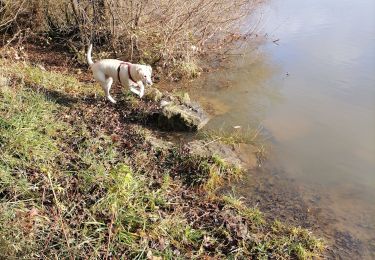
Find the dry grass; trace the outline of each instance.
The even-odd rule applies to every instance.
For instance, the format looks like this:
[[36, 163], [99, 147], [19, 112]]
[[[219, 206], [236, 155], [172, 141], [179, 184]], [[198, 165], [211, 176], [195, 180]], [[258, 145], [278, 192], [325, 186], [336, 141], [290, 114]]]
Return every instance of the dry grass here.
[[202, 55], [224, 53], [233, 41], [246, 38], [253, 32], [253, 28], [246, 32], [239, 33], [243, 18], [251, 13], [261, 0], [194, 0], [190, 1], [180, 0], [139, 0], [125, 1], [119, 0], [79, 1], [75, 0], [65, 1], [49, 0], [45, 1], [39, 0], [0, 0], [0, 33], [10, 36], [4, 39], [20, 43], [24, 40], [31, 37], [41, 39], [45, 45], [55, 42], [61, 43], [68, 47], [76, 56], [78, 61], [85, 63], [84, 49], [91, 41], [104, 52], [102, 56], [117, 56], [134, 62], [147, 63], [161, 67], [167, 72], [170, 78], [177, 79], [184, 76], [191, 77], [197, 76], [200, 71], [199, 61]]
[[262, 128], [253, 129], [251, 128], [246, 129], [221, 130], [212, 131], [212, 130], [200, 132], [197, 137], [200, 138], [205, 139], [210, 142], [215, 141], [219, 141], [226, 144], [231, 145], [237, 145], [243, 143], [253, 145], [257, 149], [256, 154], [259, 161], [261, 164], [267, 157], [267, 141], [262, 133]]

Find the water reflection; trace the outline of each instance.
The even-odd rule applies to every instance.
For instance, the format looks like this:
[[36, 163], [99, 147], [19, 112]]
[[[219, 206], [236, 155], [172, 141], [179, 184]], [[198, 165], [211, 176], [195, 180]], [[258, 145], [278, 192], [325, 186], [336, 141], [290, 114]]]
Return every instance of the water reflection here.
[[240, 125], [244, 127], [257, 127], [264, 118], [268, 107], [273, 103], [281, 102], [282, 96], [274, 86], [265, 84], [274, 74], [278, 72], [278, 67], [266, 62], [269, 60], [264, 52], [254, 51], [245, 53], [245, 55], [238, 55], [232, 60], [234, 63], [216, 73], [211, 73], [206, 76], [194, 82], [192, 88], [196, 88], [198, 91], [191, 91], [192, 96], [199, 99], [204, 104], [208, 104], [208, 108], [214, 110], [215, 117], [209, 123], [208, 128], [217, 129], [230, 129], [235, 125]]
[[[310, 194], [319, 194], [320, 199], [315, 206], [320, 208], [323, 215], [333, 215], [330, 227], [343, 232], [349, 232], [359, 239], [363, 241], [366, 253], [363, 257], [375, 257], [375, 101], [375, 0], [352, 1], [348, 0], [305, 0], [274, 0], [267, 3], [264, 13], [263, 31], [268, 34], [270, 41], [259, 50], [243, 57], [233, 58], [235, 65], [230, 69], [211, 74], [203, 83], [204, 89], [194, 94], [198, 97], [203, 95], [206, 100], [214, 99], [225, 108], [212, 121], [208, 127], [213, 128], [229, 128], [234, 125], [251, 126], [262, 124], [271, 134], [275, 142], [271, 160], [279, 169], [283, 169], [285, 177], [293, 178], [300, 186], [308, 201]], [[277, 44], [271, 43], [278, 38]]]

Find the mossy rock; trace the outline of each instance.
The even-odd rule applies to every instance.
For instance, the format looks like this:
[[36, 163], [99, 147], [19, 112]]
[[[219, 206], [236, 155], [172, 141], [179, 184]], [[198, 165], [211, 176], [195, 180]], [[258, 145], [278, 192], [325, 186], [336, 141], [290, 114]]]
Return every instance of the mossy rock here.
[[171, 103], [162, 107], [160, 113], [158, 117], [158, 127], [165, 130], [184, 131], [196, 131], [200, 129], [207, 123], [209, 119], [207, 115], [203, 110], [197, 103], [188, 105], [184, 103], [182, 104], [177, 104], [171, 101]]
[[219, 141], [213, 141], [195, 140], [185, 145], [185, 148], [193, 155], [209, 157], [217, 156], [223, 160], [227, 164], [237, 168], [248, 169], [254, 169], [258, 167], [256, 151], [256, 147], [250, 144], [241, 143], [236, 145], [231, 145], [222, 143]]
[[163, 93], [157, 89], [155, 88], [150, 88], [146, 90], [145, 94], [145, 98], [148, 100], [156, 102], [162, 101], [161, 100], [163, 97]]

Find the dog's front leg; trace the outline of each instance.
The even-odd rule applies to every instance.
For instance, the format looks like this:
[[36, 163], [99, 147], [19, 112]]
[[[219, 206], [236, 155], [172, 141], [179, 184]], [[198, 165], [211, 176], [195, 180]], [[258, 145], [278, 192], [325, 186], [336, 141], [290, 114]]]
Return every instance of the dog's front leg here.
[[142, 81], [138, 81], [140, 82], [137, 82], [138, 86], [139, 86], [140, 90], [138, 90], [134, 87], [132, 86], [131, 85], [130, 90], [141, 98], [143, 97], [144, 93], [144, 85]]
[[141, 81], [137, 82], [140, 88], [139, 97], [142, 98], [144, 94], [144, 88], [145, 88], [143, 83], [144, 82]]
[[132, 92], [139, 96], [140, 95], [140, 91], [138, 91], [135, 87], [131, 86], [130, 88], [131, 92]]

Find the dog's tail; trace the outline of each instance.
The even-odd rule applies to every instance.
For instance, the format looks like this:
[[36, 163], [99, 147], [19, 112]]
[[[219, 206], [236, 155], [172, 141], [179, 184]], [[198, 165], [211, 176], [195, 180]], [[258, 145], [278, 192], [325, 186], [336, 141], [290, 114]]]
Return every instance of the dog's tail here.
[[93, 47], [91, 43], [90, 45], [87, 52], [86, 57], [87, 57], [87, 61], [90, 67], [91, 67], [94, 63], [92, 59], [92, 47]]

